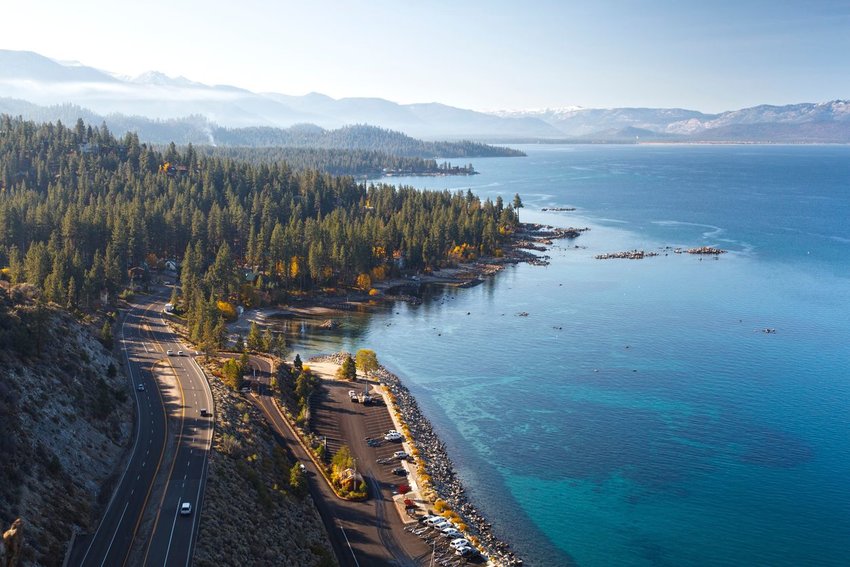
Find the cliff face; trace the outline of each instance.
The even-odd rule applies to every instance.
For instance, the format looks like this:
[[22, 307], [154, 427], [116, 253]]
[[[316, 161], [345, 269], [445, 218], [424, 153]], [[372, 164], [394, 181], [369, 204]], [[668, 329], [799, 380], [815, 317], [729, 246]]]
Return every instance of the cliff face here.
[[8, 526], [17, 518], [22, 518], [26, 533], [20, 556], [22, 565], [61, 565], [67, 545], [75, 526], [88, 531], [97, 525], [100, 508], [98, 502], [111, 494], [111, 478], [117, 472], [130, 441], [134, 416], [129, 385], [116, 359], [91, 333], [90, 328], [58, 308], [37, 303], [29, 287], [0, 285], [0, 455], [0, 526]]

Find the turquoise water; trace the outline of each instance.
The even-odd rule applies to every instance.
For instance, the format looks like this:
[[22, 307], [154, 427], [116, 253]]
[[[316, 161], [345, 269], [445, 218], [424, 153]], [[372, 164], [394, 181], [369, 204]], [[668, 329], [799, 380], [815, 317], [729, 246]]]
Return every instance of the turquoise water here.
[[[421, 306], [398, 305], [346, 318], [340, 336], [310, 332], [292, 338], [293, 348], [301, 353], [369, 347], [409, 385], [445, 442], [474, 502], [531, 565], [847, 565], [850, 557], [850, 261], [850, 147], [708, 146], [526, 146], [529, 157], [473, 160], [480, 175], [470, 178], [417, 178], [391, 181], [432, 189], [472, 189], [483, 197], [523, 197], [522, 219], [564, 226], [590, 226], [577, 240], [557, 243], [549, 267], [515, 266], [477, 288], [439, 291]], [[593, 259], [596, 254], [630, 249], [714, 245], [731, 251], [717, 259], [671, 254], [638, 261]], [[541, 207], [577, 207], [576, 212], [542, 213]]]

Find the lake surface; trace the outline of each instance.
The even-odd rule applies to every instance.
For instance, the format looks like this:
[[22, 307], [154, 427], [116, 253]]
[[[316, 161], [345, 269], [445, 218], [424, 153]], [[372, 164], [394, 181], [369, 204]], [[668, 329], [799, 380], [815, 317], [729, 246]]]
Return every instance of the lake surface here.
[[[472, 160], [480, 175], [466, 178], [394, 178], [386, 181], [431, 189], [471, 189], [483, 198], [522, 196], [521, 220], [592, 228], [575, 240], [556, 243], [548, 267], [518, 265], [473, 289], [438, 290], [420, 306], [397, 304], [370, 314], [351, 313], [337, 335], [308, 330], [290, 337], [292, 349], [303, 354], [373, 347], [382, 362], [404, 380], [446, 444], [473, 501], [529, 565], [848, 565], [850, 552], [850, 147], [816, 146], [543, 146], [522, 146], [529, 157]], [[596, 254], [633, 249], [658, 250], [662, 255], [642, 260], [594, 260]], [[664, 247], [716, 246], [730, 251], [717, 259], [665, 252]], [[575, 212], [540, 212], [543, 207], [577, 207]]]

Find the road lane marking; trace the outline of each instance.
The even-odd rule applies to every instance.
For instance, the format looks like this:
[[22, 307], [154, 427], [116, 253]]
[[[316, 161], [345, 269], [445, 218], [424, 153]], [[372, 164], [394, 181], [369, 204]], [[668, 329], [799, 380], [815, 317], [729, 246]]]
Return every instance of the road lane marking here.
[[118, 522], [116, 525], [116, 529], [111, 539], [108, 547], [104, 556], [101, 566], [102, 567], [105, 565], [110, 551], [113, 544], [118, 531], [117, 526], [119, 526], [123, 520], [125, 514], [129, 504], [129, 501], [126, 503]]
[[178, 515], [179, 510], [182, 503], [182, 497], [178, 501], [177, 509], [175, 511], [174, 521], [173, 522], [166, 550], [164, 565], [168, 565], [168, 557], [172, 541], [174, 530], [176, 526], [176, 522]]
[[[175, 452], [174, 457], [171, 461], [171, 466], [167, 477], [169, 484], [173, 477], [174, 469], [182, 438], [185, 424], [185, 397], [181, 382], [177, 376], [177, 382], [180, 392], [181, 401], [180, 406], [180, 429], [176, 437]], [[167, 490], [164, 490], [157, 511], [157, 512], [145, 554], [143, 564], [146, 564], [152, 542], [153, 542], [162, 510]], [[169, 359], [168, 363], [174, 371], [174, 363]], [[165, 558], [167, 565], [168, 551], [167, 549]], [[171, 532], [173, 536], [174, 525], [173, 523]], [[170, 549], [171, 541], [170, 536], [168, 548]], [[175, 511], [175, 523], [178, 514]]]
[[356, 566], [359, 567], [359, 563], [355, 555], [352, 547], [344, 529], [341, 525], [340, 527], [341, 532], [342, 531], [343, 535], [351, 553]]

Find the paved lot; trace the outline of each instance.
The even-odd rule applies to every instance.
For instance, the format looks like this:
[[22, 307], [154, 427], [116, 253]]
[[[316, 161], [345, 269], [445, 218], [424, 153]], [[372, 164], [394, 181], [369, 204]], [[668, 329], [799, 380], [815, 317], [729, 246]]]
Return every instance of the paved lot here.
[[[321, 428], [329, 438], [329, 449], [335, 450], [343, 443], [348, 443], [358, 461], [358, 467], [370, 485], [371, 498], [364, 502], [351, 502], [337, 498], [324, 481], [284, 420], [274, 406], [264, 387], [259, 395], [252, 394], [247, 397], [257, 403], [296, 458], [307, 465], [310, 489], [329, 534], [340, 564], [344, 566], [425, 566], [430, 564], [431, 547], [405, 530], [392, 501], [390, 483], [391, 473], [380, 470], [374, 462], [375, 457], [355, 449], [369, 449], [363, 441], [366, 420], [374, 427], [381, 427], [392, 422], [385, 406], [362, 406], [350, 403], [347, 393], [350, 387], [330, 381], [325, 396], [317, 397], [314, 417], [322, 424]], [[252, 356], [251, 363], [259, 369], [258, 381], [267, 384], [270, 370], [267, 360]], [[344, 429], [361, 440], [360, 446], [356, 446], [341, 433]], [[392, 453], [396, 444], [378, 449]], [[373, 477], [373, 468], [375, 473], [384, 473], [381, 477]], [[337, 421], [336, 416], [344, 416], [344, 421]]]

